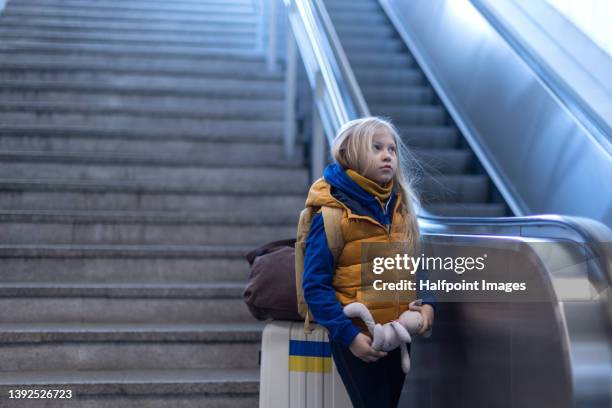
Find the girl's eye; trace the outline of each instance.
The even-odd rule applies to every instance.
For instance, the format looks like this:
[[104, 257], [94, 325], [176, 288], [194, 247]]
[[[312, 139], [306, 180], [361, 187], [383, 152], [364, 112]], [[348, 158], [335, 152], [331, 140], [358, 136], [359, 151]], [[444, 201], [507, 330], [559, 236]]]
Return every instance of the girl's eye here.
[[374, 150], [380, 150], [380, 145], [375, 144], [374, 147], [373, 145]]

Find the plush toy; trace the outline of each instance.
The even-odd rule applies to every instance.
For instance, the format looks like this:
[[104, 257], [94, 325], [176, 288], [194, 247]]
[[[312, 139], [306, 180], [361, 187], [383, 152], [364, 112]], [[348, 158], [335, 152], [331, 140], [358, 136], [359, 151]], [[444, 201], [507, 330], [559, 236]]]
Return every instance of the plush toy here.
[[[373, 337], [372, 346], [374, 349], [382, 351], [391, 351], [399, 346], [401, 351], [402, 368], [404, 373], [408, 373], [410, 369], [410, 357], [408, 353], [406, 344], [411, 342], [411, 333], [415, 334], [419, 332], [423, 325], [423, 319], [421, 314], [415, 311], [407, 310], [400, 315], [398, 320], [392, 321], [383, 325], [375, 323], [370, 312], [364, 304], [358, 302], [354, 302], [344, 307], [344, 313], [351, 318], [361, 318], [368, 328]], [[430, 334], [431, 330], [424, 334], [427, 338]], [[415, 301], [410, 304], [414, 304], [421, 305]]]

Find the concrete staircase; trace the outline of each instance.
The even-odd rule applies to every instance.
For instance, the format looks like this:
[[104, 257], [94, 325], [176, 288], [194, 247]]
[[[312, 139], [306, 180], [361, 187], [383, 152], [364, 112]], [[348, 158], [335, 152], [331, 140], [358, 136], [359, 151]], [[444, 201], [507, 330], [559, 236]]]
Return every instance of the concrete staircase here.
[[256, 14], [252, 0], [109, 0], [102, 2], [83, 0], [12, 0], [0, 18], [0, 260], [3, 264], [0, 283], [0, 405], [40, 406], [40, 400], [8, 401], [8, 389], [71, 389], [74, 396], [71, 400], [46, 400], [46, 407], [168, 407], [250, 407], [258, 405], [258, 354], [262, 325], [251, 319], [240, 297], [247, 275], [246, 250], [263, 242], [293, 236], [298, 212], [303, 206], [308, 180], [301, 162], [283, 160], [281, 140], [283, 77], [266, 72], [262, 56], [256, 50]]
[[420, 165], [421, 180], [416, 184], [425, 208], [435, 214], [451, 216], [495, 216], [512, 215], [441, 103], [414, 59], [399, 37], [377, 0], [324, 0], [327, 8], [365, 98], [373, 114], [391, 118], [400, 130], [405, 142], [414, 153]]

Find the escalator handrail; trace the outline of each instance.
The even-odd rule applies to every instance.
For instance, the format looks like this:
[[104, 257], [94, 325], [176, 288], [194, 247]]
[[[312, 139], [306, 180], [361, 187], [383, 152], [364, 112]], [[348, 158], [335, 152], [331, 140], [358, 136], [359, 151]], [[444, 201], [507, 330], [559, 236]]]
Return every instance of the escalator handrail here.
[[[423, 231], [443, 231], [450, 233], [491, 234], [491, 232], [505, 236], [535, 237], [547, 239], [567, 239], [582, 245], [587, 253], [587, 257], [597, 259], [600, 270], [598, 275], [604, 278], [608, 287], [612, 287], [612, 230], [602, 223], [598, 221], [582, 217], [547, 214], [517, 217], [443, 217], [419, 214], [419, 222]], [[543, 230], [551, 227], [556, 228], [559, 233], [550, 233], [550, 230]], [[536, 233], [535, 228], [543, 229]], [[520, 230], [516, 230], [517, 226]]]
[[330, 42], [332, 51], [336, 57], [340, 69], [347, 85], [348, 90], [353, 99], [353, 103], [356, 108], [358, 117], [370, 116], [371, 114], [367, 103], [359, 86], [345, 52], [342, 46], [333, 24], [325, 6], [321, 0], [313, 0], [313, 3], [316, 7], [326, 33]]
[[[331, 145], [334, 135], [345, 120], [355, 119], [368, 110], [367, 106], [325, 7], [321, 0], [284, 0], [290, 19], [292, 30], [306, 30], [307, 36], [295, 35], [301, 55], [307, 70], [318, 64], [318, 69], [323, 73], [321, 85], [332, 98], [335, 104], [341, 105], [341, 109], [327, 109], [322, 115], [336, 115], [332, 122], [337, 125], [327, 137]], [[612, 267], [608, 248], [612, 242], [612, 230], [602, 223], [588, 218], [556, 215], [541, 215], [517, 217], [450, 217], [433, 215], [419, 207], [419, 223], [424, 231], [438, 231], [442, 229], [451, 233], [461, 228], [478, 228], [480, 233], [499, 230], [501, 226], [526, 228], [531, 227], [557, 226], [570, 231], [565, 237], [586, 245], [598, 256], [602, 274], [608, 281], [608, 285], [612, 285]], [[312, 89], [315, 94], [321, 90], [311, 82]], [[548, 238], [562, 238], [559, 236], [548, 236]], [[304, 52], [310, 48], [314, 53]], [[315, 55], [315, 61], [308, 57]], [[504, 233], [512, 235], [509, 230]]]
[[284, 0], [289, 20], [289, 24], [301, 55], [313, 94], [314, 100], [320, 115], [325, 134], [330, 146], [336, 133], [345, 122], [361, 116], [369, 116], [370, 112], [352, 71], [329, 16], [321, 0]]

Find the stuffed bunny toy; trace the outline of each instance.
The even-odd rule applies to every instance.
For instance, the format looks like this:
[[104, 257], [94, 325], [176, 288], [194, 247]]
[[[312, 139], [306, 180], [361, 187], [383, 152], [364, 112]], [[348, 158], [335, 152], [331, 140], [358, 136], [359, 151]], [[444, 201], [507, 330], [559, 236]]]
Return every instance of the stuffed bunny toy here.
[[[390, 322], [383, 325], [375, 323], [369, 310], [363, 303], [355, 302], [344, 307], [344, 313], [350, 318], [359, 318], [363, 320], [367, 327], [373, 338], [372, 347], [377, 350], [384, 351], [391, 351], [399, 346], [401, 351], [402, 370], [407, 374], [410, 369], [410, 357], [408, 353], [406, 344], [411, 342], [411, 335], [419, 332], [423, 325], [423, 319], [420, 313], [414, 311], [408, 310], [402, 313], [398, 319]], [[431, 330], [424, 334], [427, 338], [430, 334]], [[420, 303], [415, 300], [411, 305]]]

